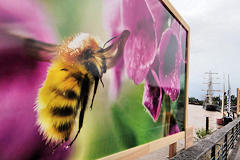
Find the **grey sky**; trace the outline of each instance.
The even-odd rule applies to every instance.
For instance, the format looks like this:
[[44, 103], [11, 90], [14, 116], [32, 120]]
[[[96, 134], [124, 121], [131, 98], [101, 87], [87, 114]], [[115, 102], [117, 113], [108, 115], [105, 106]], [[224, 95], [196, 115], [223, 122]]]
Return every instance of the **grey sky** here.
[[[240, 49], [240, 10], [239, 8], [240, 4], [240, 0], [202, 0], [198, 1], [194, 0], [169, 0], [176, 9], [190, 26], [190, 63], [189, 92], [189, 96], [194, 96], [200, 98], [205, 93], [200, 90], [207, 87], [201, 83], [207, 80], [203, 80], [204, 72], [210, 71], [219, 73], [217, 77], [222, 79], [215, 81], [222, 82], [224, 72], [227, 80], [227, 74], [230, 74], [230, 79], [232, 91], [233, 94], [236, 94], [236, 88], [240, 86], [240, 63], [239, 65], [240, 57], [239, 53]], [[215, 89], [222, 89], [222, 85], [215, 85]], [[218, 95], [219, 93], [215, 94]]]

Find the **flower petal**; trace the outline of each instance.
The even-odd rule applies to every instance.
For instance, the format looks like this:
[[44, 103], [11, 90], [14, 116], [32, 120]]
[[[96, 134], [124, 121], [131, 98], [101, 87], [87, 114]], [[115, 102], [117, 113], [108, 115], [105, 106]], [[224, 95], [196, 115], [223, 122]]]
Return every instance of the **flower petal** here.
[[122, 6], [123, 22], [124, 26], [126, 26], [131, 29], [137, 29], [139, 24], [140, 23], [144, 23], [144, 21], [146, 21], [150, 23], [149, 25], [153, 25], [153, 21], [152, 16], [150, 13], [148, 8], [145, 2], [146, 1], [140, 0], [142, 1], [136, 0], [122, 0]]
[[145, 2], [146, 1], [132, 0], [123, 0], [122, 3], [123, 23], [126, 28], [131, 32], [130, 36], [126, 44], [125, 49], [124, 58], [124, 62], [126, 66], [126, 70], [129, 77], [131, 79], [137, 84], [141, 83], [145, 78], [147, 74], [151, 64], [152, 64], [156, 54], [156, 43], [153, 20], [149, 10]]
[[180, 34], [181, 32], [180, 36], [181, 35], [180, 39], [181, 37], [181, 45], [182, 51], [183, 63], [186, 63], [186, 49], [187, 45], [186, 47], [187, 41], [187, 33], [185, 29], [181, 26], [180, 29]]
[[170, 127], [169, 135], [173, 135], [173, 134], [181, 132], [180, 131], [180, 130], [177, 124], [174, 125]]
[[145, 78], [148, 72], [150, 67], [154, 60], [156, 54], [155, 37], [153, 27], [147, 24], [148, 25], [144, 24], [149, 22], [144, 21], [146, 22], [144, 23], [140, 23], [138, 28], [132, 31], [127, 43], [126, 43], [124, 55], [124, 61], [126, 66], [126, 70], [129, 77], [130, 78], [136, 83], [134, 84], [140, 84]]
[[[104, 23], [105, 27], [108, 31], [111, 34], [120, 32], [123, 29], [128, 29], [131, 33], [129, 38], [126, 44], [124, 52], [124, 61], [126, 68], [127, 74], [129, 78], [133, 80], [135, 84], [141, 83], [145, 78], [148, 72], [150, 67], [154, 60], [156, 53], [156, 48], [157, 44], [154, 21], [153, 20], [153, 16], [150, 10], [145, 1], [133, 0], [125, 0], [121, 1], [119, 0], [115, 1], [105, 0], [106, 6], [104, 6]], [[159, 3], [154, 6], [161, 6]], [[161, 20], [157, 20], [159, 25]], [[154, 14], [158, 14], [156, 11]], [[159, 18], [157, 15], [155, 18]]]
[[173, 134], [181, 132], [180, 131], [180, 130], [177, 124], [176, 119], [174, 116], [171, 116], [170, 119], [170, 124], [169, 135], [173, 135]]
[[185, 74], [186, 69], [184, 68], [187, 66], [185, 66], [187, 62], [186, 56], [187, 56], [186, 50], [187, 48], [186, 43], [187, 45], [187, 33], [185, 29], [181, 26], [180, 29], [181, 47], [182, 49], [182, 57], [181, 70], [181, 74]]
[[171, 28], [169, 28], [163, 33], [160, 44], [159, 61], [160, 62], [159, 69], [159, 77], [161, 85], [167, 95], [169, 95], [172, 101], [174, 101], [177, 99], [180, 92], [180, 70], [182, 59], [181, 47], [178, 36], [178, 33], [176, 32]]
[[[174, 32], [180, 36], [180, 28], [180, 24], [175, 20], [177, 19], [173, 19], [172, 23], [170, 27], [170, 28], [174, 30]], [[180, 38], [179, 36], [179, 41], [180, 39]]]
[[168, 21], [169, 15], [168, 11], [163, 7], [162, 3], [158, 0], [145, 0], [146, 3], [154, 22], [154, 26], [157, 46], [158, 45], [159, 45], [162, 34], [166, 26]]
[[143, 104], [145, 107], [149, 112], [154, 121], [156, 122], [159, 116], [161, 108], [162, 98], [162, 89], [157, 86], [153, 86], [147, 81], [146, 80], [144, 91], [143, 100]]

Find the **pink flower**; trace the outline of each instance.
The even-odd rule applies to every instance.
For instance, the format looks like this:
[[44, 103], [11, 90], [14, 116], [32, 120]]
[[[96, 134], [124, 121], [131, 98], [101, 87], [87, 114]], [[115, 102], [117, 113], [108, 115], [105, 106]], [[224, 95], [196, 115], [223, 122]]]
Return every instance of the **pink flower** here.
[[20, 40], [6, 32], [6, 30], [23, 34], [36, 39], [46, 42], [51, 42], [55, 41], [55, 37], [51, 28], [47, 24], [46, 18], [43, 14], [43, 12], [34, 1], [26, 0], [16, 1], [14, 0], [0, 1], [0, 78], [0, 125], [1, 123], [0, 132], [0, 155], [1, 159], [15, 160], [16, 159], [63, 159], [67, 156], [69, 152], [63, 152], [63, 148], [58, 149], [55, 154], [51, 154], [52, 147], [46, 145], [35, 124], [36, 120], [36, 114], [34, 111], [34, 106], [38, 90], [45, 78], [48, 65], [50, 64], [37, 61], [28, 56], [24, 49], [24, 45]]
[[155, 60], [151, 67], [151, 68], [147, 75], [144, 89], [143, 102], [142, 102], [145, 108], [149, 111], [150, 115], [155, 122], [156, 122], [159, 116], [161, 109], [162, 100], [163, 96], [163, 90], [160, 86], [158, 75], [159, 74], [155, 71], [159, 69], [159, 63], [157, 58], [155, 58]]
[[[184, 34], [181, 29], [179, 23], [174, 19], [169, 28], [167, 28], [169, 20], [173, 19], [161, 3], [157, 0], [115, 0], [114, 2], [110, 0], [105, 0], [106, 7], [104, 9], [104, 24], [106, 29], [110, 34], [111, 36], [115, 36], [120, 33], [125, 29], [129, 30], [131, 34], [126, 44], [123, 57], [123, 61], [120, 61], [113, 70], [114, 72], [114, 80], [116, 92], [120, 91], [122, 73], [121, 71], [124, 67], [129, 78], [133, 80], [135, 84], [139, 84], [145, 80], [145, 85], [143, 99], [143, 104], [149, 112], [155, 122], [157, 120], [160, 113], [163, 94], [164, 93], [169, 96], [172, 101], [176, 101], [180, 92], [180, 82], [181, 66], [183, 61], [181, 41]], [[178, 35], [181, 31], [181, 37]]]
[[126, 67], [126, 71], [130, 79], [131, 79], [137, 84], [141, 83], [145, 78], [152, 63], [153, 63], [156, 53], [156, 49], [157, 45], [156, 41], [153, 18], [145, 1], [133, 0], [122, 0], [123, 20], [123, 24], [131, 33], [125, 48], [124, 57], [124, 62]]
[[149, 112], [154, 121], [156, 122], [159, 116], [161, 107], [162, 99], [162, 88], [160, 88], [151, 84], [150, 85], [148, 81], [146, 81], [144, 91], [143, 100], [143, 104]]
[[[160, 113], [161, 107], [163, 89], [164, 93], [170, 97], [173, 102], [178, 98], [180, 91], [180, 79], [181, 65], [183, 61], [182, 58], [182, 52], [181, 43], [178, 35], [179, 35], [180, 27], [179, 23], [174, 20], [170, 27], [165, 30], [162, 34], [162, 36], [158, 50], [158, 52], [154, 62], [152, 65], [150, 70], [146, 79], [144, 94], [143, 99], [143, 104], [149, 111], [154, 121], [157, 120]], [[151, 103], [157, 99], [158, 99], [160, 103]], [[152, 87], [156, 88], [153, 90], [148, 90]], [[160, 91], [158, 95], [156, 91]], [[149, 87], [149, 82], [151, 84]]]
[[[186, 47], [187, 41], [187, 33], [185, 29], [181, 26], [180, 27], [180, 38], [182, 39], [180, 39], [182, 51], [182, 61], [183, 59], [182, 68], [186, 69], [185, 68], [185, 64], [187, 63], [186, 58], [186, 53], [187, 45]], [[185, 69], [184, 71], [183, 69], [181, 73], [185, 73]]]
[[176, 133], [179, 133], [180, 131], [180, 130], [177, 124], [176, 120], [174, 116], [171, 116], [170, 121], [170, 127], [169, 134], [167, 135], [172, 135]]
[[[115, 36], [120, 33], [125, 29], [130, 30], [130, 36], [126, 44], [123, 57], [123, 62], [122, 60], [113, 68], [114, 74], [114, 88], [116, 93], [118, 93], [121, 85], [122, 69], [126, 67], [126, 71], [129, 78], [133, 80], [135, 84], [140, 84], [144, 80], [146, 80], [144, 93], [143, 100], [143, 104], [147, 109], [155, 122], [158, 118], [160, 112], [162, 96], [162, 90], [159, 86], [155, 81], [149, 68], [153, 68], [153, 63], [155, 59], [157, 51], [164, 28], [166, 25], [168, 17], [166, 9], [163, 8], [158, 0], [117, 0], [113, 1], [109, 0], [104, 0], [104, 26], [111, 36]], [[155, 66], [155, 69], [158, 70], [158, 67]], [[157, 66], [158, 60], [156, 64]]]
[[164, 31], [160, 42], [158, 58], [159, 58], [159, 77], [160, 87], [162, 87], [163, 88], [165, 93], [170, 97], [173, 102], [177, 99], [180, 92], [180, 78], [182, 58], [182, 52], [181, 43], [179, 37], [179, 28], [180, 26], [178, 22], [174, 21], [171, 26], [171, 27]]
[[[106, 29], [111, 36], [115, 36], [120, 33], [125, 29], [129, 30], [131, 34], [126, 44], [124, 52], [123, 61], [128, 77], [133, 80], [135, 84], [140, 84], [146, 77], [148, 73], [149, 69], [153, 62], [155, 58], [158, 44], [161, 37], [161, 33], [163, 30], [165, 24], [162, 23], [164, 19], [167, 19], [166, 10], [160, 5], [158, 0], [145, 1], [133, 0], [114, 0], [116, 1], [108, 0], [104, 0], [104, 24]], [[121, 84], [121, 80], [117, 77], [121, 77], [122, 73], [118, 71], [123, 70], [123, 65], [118, 65], [116, 66], [118, 73], [115, 74], [116, 78], [115, 88], [119, 89], [119, 85]]]
[[172, 135], [180, 132], [180, 130], [177, 124], [174, 124], [174, 125], [170, 127], [169, 135]]

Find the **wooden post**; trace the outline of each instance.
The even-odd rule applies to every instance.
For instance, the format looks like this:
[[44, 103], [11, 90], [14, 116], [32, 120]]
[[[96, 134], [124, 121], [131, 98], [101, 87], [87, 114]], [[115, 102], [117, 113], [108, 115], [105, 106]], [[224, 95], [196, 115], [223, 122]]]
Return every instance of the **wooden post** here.
[[206, 135], [208, 133], [209, 129], [209, 117], [206, 117]]
[[[189, 129], [188, 124], [188, 107], [189, 99], [188, 95], [189, 85], [189, 60], [190, 62], [189, 58], [190, 44], [190, 28], [187, 28], [187, 49], [186, 47], [187, 51], [186, 58], [187, 62], [185, 66], [186, 66], [186, 70], [185, 83], [186, 85], [185, 90], [186, 88], [185, 97], [185, 119], [184, 123], [185, 135], [185, 149], [189, 148], [192, 144], [192, 140], [189, 140], [188, 138], [188, 134], [189, 130], [191, 133], [191, 129]], [[193, 134], [192, 132], [191, 134]], [[192, 129], [193, 131], [193, 128]]]
[[177, 143], [176, 142], [174, 143], [169, 145], [169, 158], [171, 158], [175, 156], [176, 155], [177, 147]]
[[185, 149], [186, 149], [192, 146], [193, 144], [193, 127], [191, 126], [187, 128], [186, 127], [185, 136]]
[[224, 89], [222, 96], [222, 109], [221, 107], [222, 118], [224, 118], [224, 107], [225, 105], [224, 106], [225, 100], [224, 101], [225, 98], [225, 93], [224, 95], [225, 91]]
[[236, 112], [238, 118], [239, 116], [239, 88], [237, 88], [237, 103]]

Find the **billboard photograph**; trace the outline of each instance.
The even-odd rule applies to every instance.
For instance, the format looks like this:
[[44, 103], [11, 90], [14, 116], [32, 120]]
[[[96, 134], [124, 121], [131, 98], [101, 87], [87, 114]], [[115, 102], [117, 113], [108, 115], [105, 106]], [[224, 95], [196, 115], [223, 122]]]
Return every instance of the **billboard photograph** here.
[[167, 9], [162, 1], [156, 0], [116, 0], [62, 1], [52, 0], [35, 1], [27, 0], [16, 2], [11, 0], [6, 2], [0, 2], [0, 38], [1, 42], [0, 49], [0, 95], [0, 121], [2, 125], [0, 129], [0, 159], [14, 159], [18, 158], [25, 159], [74, 159], [96, 159], [104, 157], [166, 137], [184, 131], [185, 118], [187, 65], [187, 31], [175, 16]]

